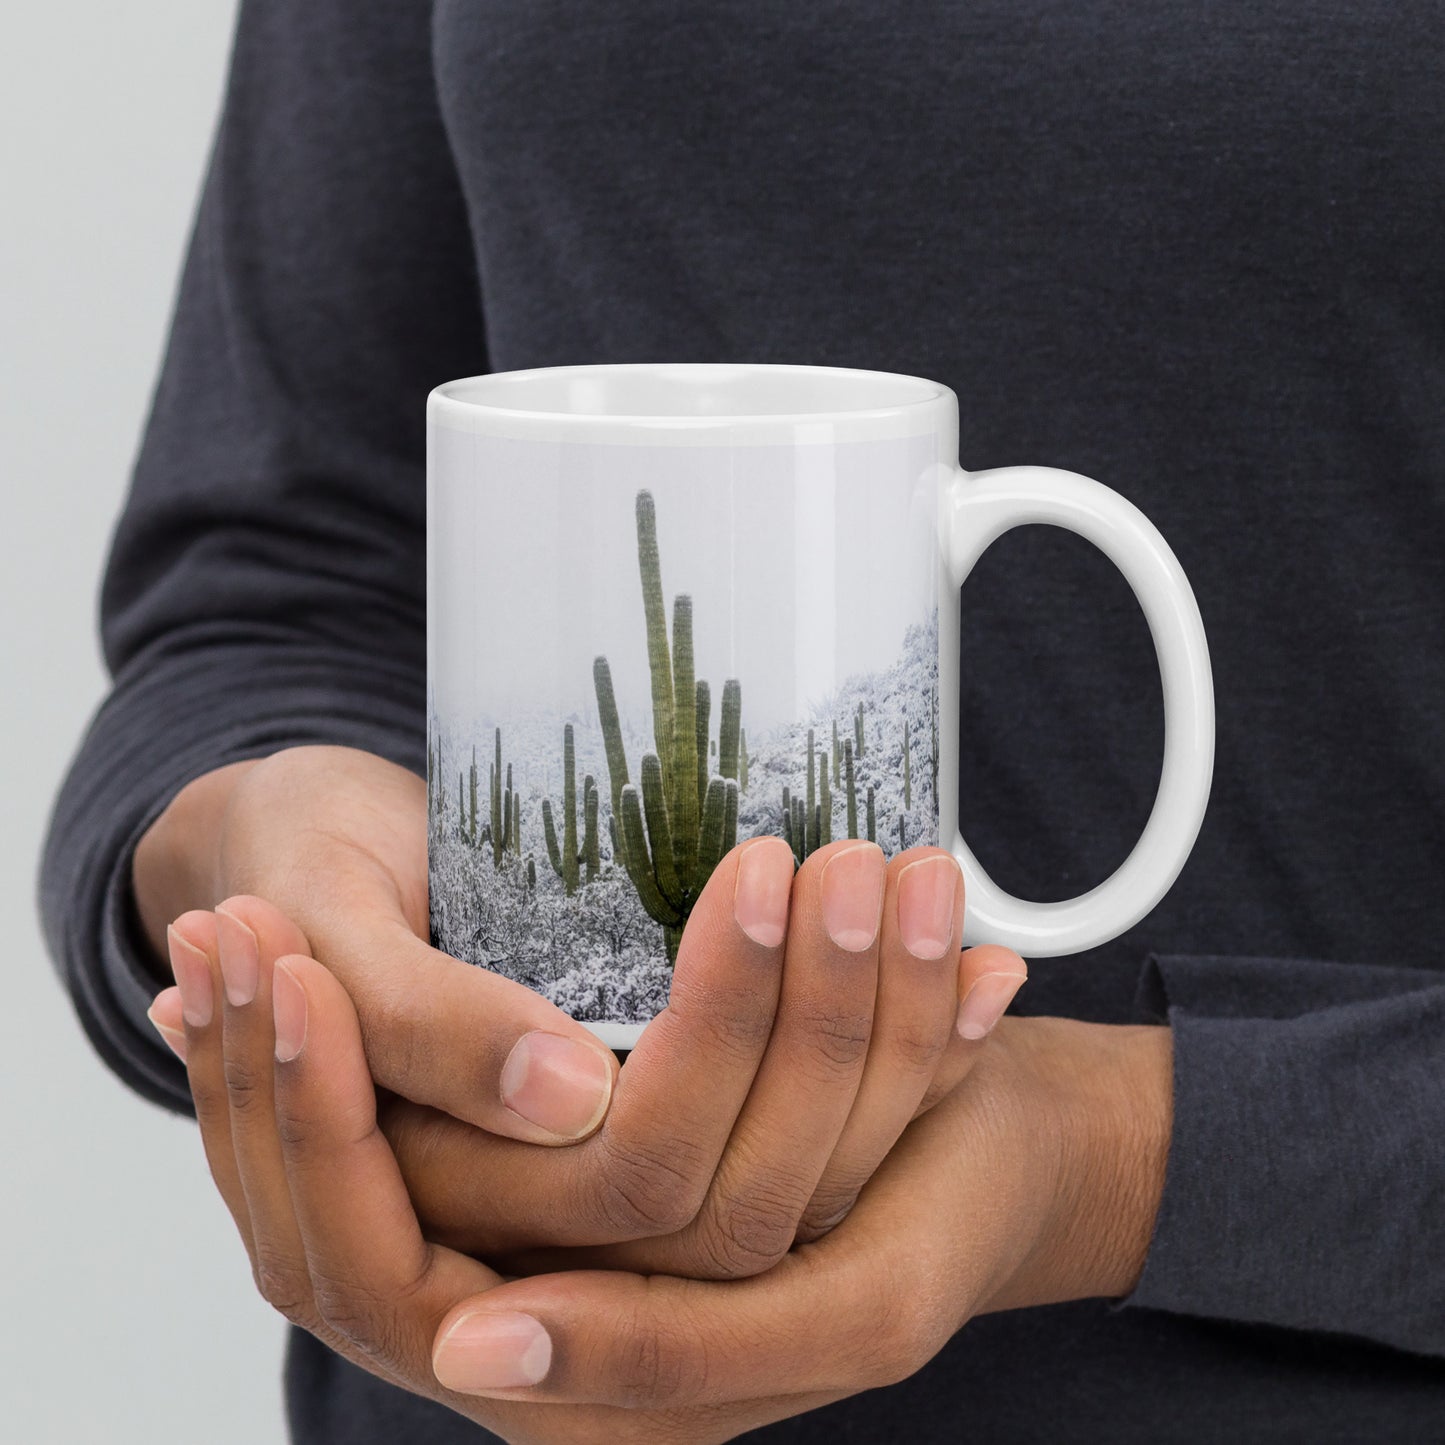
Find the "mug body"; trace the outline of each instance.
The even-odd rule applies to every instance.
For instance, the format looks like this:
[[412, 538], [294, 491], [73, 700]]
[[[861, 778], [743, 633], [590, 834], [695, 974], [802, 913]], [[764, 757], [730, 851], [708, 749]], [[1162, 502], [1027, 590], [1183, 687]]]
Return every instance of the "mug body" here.
[[787, 838], [800, 864], [814, 849], [847, 837], [872, 838], [887, 854], [953, 837], [957, 711], [957, 601], [939, 554], [940, 489], [957, 471], [957, 404], [947, 386], [893, 373], [782, 365], [617, 364], [494, 373], [441, 385], [428, 398], [428, 705], [430, 921], [434, 946], [537, 990], [616, 1049], [628, 1048], [666, 1003], [681, 930], [714, 867], [736, 842], [767, 833]]

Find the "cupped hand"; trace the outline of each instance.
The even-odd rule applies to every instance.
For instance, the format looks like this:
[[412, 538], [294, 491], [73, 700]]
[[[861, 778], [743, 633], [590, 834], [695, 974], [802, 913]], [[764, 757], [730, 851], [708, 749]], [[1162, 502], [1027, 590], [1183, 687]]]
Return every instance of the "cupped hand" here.
[[[916, 848], [886, 863], [877, 846], [853, 840], [828, 845], [796, 871], [787, 844], [765, 837], [741, 844], [722, 860], [696, 905], [681, 944], [668, 1007], [647, 1027], [618, 1079], [609, 1116], [594, 1136], [571, 1150], [539, 1151], [484, 1133], [441, 1112], [398, 1097], [384, 1097], [380, 1115], [427, 1236], [519, 1274], [586, 1265], [733, 1279], [767, 1270], [797, 1242], [819, 1238], [837, 1223], [908, 1123], [958, 1084], [978, 1054], [983, 1034], [1024, 978], [1023, 961], [1005, 949], [981, 948], [959, 955], [963, 900], [958, 864], [940, 848]], [[229, 957], [244, 945], [264, 974], [294, 943], [284, 918], [258, 899], [230, 899], [210, 925], [205, 914], [178, 919], [172, 951], [184, 988], [190, 963], [185, 937], [195, 943], [197, 986], [232, 970]], [[223, 1008], [227, 1028], [241, 1026], [228, 996]]]
[[[1168, 1136], [1169, 1030], [1113, 1028], [1048, 1019], [1014, 1021], [980, 1060], [976, 1078], [909, 1125], [846, 1219], [822, 1241], [798, 1246], [763, 1275], [722, 1283], [600, 1269], [507, 1280], [473, 1258], [425, 1239], [391, 1148], [381, 1131], [358, 1018], [343, 985], [312, 958], [279, 959], [267, 984], [270, 1007], [252, 1009], [241, 1028], [184, 1020], [184, 1050], [208, 1157], [231, 1160], [216, 1178], [247, 1246], [258, 1288], [279, 1311], [357, 1364], [395, 1385], [438, 1401], [518, 1445], [576, 1445], [620, 1438], [702, 1445], [909, 1376], [975, 1312], [1128, 1291], [1140, 1269], [1162, 1183]], [[249, 1102], [235, 1110], [237, 1082]]]
[[[232, 909], [219, 937], [230, 994], [242, 999], [257, 990], [258, 953], [308, 952], [336, 973], [354, 1001], [374, 1079], [381, 1086], [490, 1133], [534, 1144], [569, 1144], [595, 1130], [607, 1109], [618, 1064], [596, 1037], [540, 994], [497, 973], [465, 965], [429, 945], [426, 783], [411, 772], [363, 750], [306, 745], [215, 771], [184, 789], [143, 837], [134, 857], [135, 896], [144, 926], [158, 944], [177, 914], [245, 894], [266, 899], [272, 909]], [[173, 972], [200, 982], [206, 959], [173, 933], [168, 944]]]

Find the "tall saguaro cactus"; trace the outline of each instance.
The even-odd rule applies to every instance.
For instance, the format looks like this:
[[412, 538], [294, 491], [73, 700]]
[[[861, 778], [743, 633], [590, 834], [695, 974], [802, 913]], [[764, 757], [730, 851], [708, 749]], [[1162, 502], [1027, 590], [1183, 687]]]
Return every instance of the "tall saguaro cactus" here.
[[847, 802], [847, 814], [848, 836], [852, 838], [858, 838], [858, 817], [852, 740], [844, 740], [844, 768]]
[[712, 756], [710, 741], [711, 688], [695, 676], [692, 596], [682, 592], [674, 597], [670, 648], [657, 540], [655, 503], [651, 493], [642, 488], [635, 499], [638, 548], [651, 683], [655, 752], [643, 753], [639, 788], [630, 778], [609, 665], [604, 655], [594, 659], [594, 680], [613, 802], [613, 855], [624, 866], [647, 913], [663, 926], [669, 962], [674, 961], [686, 918], [717, 862], [736, 843], [741, 693], [737, 679], [724, 682], [717, 753], [720, 776], [709, 776]]

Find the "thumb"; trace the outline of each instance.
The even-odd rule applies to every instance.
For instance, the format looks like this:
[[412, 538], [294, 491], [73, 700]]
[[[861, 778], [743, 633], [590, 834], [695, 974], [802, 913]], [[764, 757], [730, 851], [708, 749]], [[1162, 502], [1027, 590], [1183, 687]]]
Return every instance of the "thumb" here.
[[412, 1101], [434, 1107], [495, 1134], [527, 1142], [553, 1145], [573, 1143], [593, 1133], [607, 1113], [619, 1068], [615, 1055], [592, 1033], [538, 993], [492, 971], [456, 960], [419, 939], [398, 909], [395, 913], [372, 906], [350, 913], [343, 935], [317, 939], [316, 957], [344, 984], [356, 1009], [369, 1066], [375, 1083]]

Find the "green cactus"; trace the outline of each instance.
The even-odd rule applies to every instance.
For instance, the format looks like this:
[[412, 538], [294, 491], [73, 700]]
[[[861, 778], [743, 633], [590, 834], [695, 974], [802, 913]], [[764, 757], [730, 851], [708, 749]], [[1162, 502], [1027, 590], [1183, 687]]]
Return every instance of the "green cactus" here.
[[835, 788], [840, 786], [841, 749], [839, 742], [837, 719], [832, 720], [832, 783]]
[[819, 808], [820, 819], [819, 836], [819, 846], [825, 846], [831, 842], [832, 808], [832, 796], [829, 780], [829, 764], [827, 756], [820, 750], [818, 758]]
[[599, 656], [594, 659], [594, 685], [599, 707], [599, 722], [603, 731], [612, 802], [609, 824], [612, 840], [614, 862], [625, 864], [625, 832], [620, 827], [622, 791], [629, 781], [625, 750], [622, 739], [620, 722], [614, 694], [609, 665], [605, 657]]
[[670, 778], [674, 731], [673, 704], [673, 673], [669, 666], [666, 620], [656, 531], [655, 504], [650, 490], [640, 489], [635, 500], [639, 563], [642, 585], [653, 702], [654, 739], [664, 776]]
[[906, 815], [900, 811], [898, 818], [898, 825], [899, 847], [900, 851], [905, 851], [907, 846], [906, 841]]
[[698, 679], [695, 686], [695, 705], [696, 709], [695, 738], [697, 753], [697, 785], [699, 810], [703, 809], [710, 768], [709, 730], [710, 726], [710, 688], [706, 680]]
[[865, 756], [864, 705], [860, 700], [855, 716], [855, 756], [860, 760]]
[[909, 724], [905, 718], [903, 740], [903, 775], [904, 805], [906, 809], [911, 807], [911, 776]]
[[609, 664], [604, 656], [594, 659], [594, 680], [613, 802], [610, 826], [615, 860], [625, 868], [647, 913], [663, 926], [668, 958], [673, 963], [686, 919], [717, 862], [736, 842], [738, 781], [727, 769], [729, 757], [736, 771], [736, 721], [740, 716], [740, 684], [730, 678], [724, 686], [722, 731], [716, 748], [723, 777], [710, 777], [710, 689], [707, 681], [695, 678], [691, 595], [682, 592], [673, 599], [672, 640], [669, 648], [652, 493], [643, 488], [636, 497], [636, 520], [653, 705], [653, 732], [657, 750], [642, 755], [640, 789], [630, 779]]
[[[503, 790], [502, 752], [499, 725], [494, 730], [494, 759], [490, 773], [490, 836], [495, 867], [500, 868], [505, 850], [511, 819], [511, 798]], [[473, 768], [473, 784], [475, 797], [475, 762]], [[510, 769], [507, 787], [510, 788]]]
[[458, 804], [459, 812], [459, 836], [462, 842], [470, 842], [467, 823], [464, 787], [464, 774], [459, 772]]
[[874, 787], [870, 785], [867, 790], [866, 799], [866, 815], [867, 837], [870, 842], [876, 842], [875, 796]]
[[[511, 796], [512, 806], [509, 833], [509, 840], [512, 853], [521, 856], [521, 816], [519, 791], [513, 791]], [[508, 773], [510, 787], [511, 768], [509, 764]]]
[[575, 894], [579, 881], [579, 858], [575, 769], [575, 750], [573, 724], [567, 723], [564, 728], [563, 836], [559, 846], [550, 798], [543, 801], [544, 835], [550, 862], [563, 883], [567, 894]]
[[720, 731], [718, 743], [718, 771], [723, 778], [737, 780], [740, 786], [745, 786], [745, 772], [740, 774], [742, 739], [740, 720], [741, 714], [741, 693], [740, 682], [736, 679], [727, 679], [724, 684], [720, 717]]
[[583, 857], [586, 867], [586, 881], [591, 883], [599, 876], [600, 868], [599, 827], [599, 796], [593, 775], [589, 773], [584, 777], [584, 810], [585, 824], [583, 850]]
[[475, 754], [475, 747], [473, 747], [469, 781], [470, 797], [470, 822], [468, 832], [469, 841], [475, 844], [477, 840], [477, 770]]
[[819, 848], [818, 812], [816, 806], [815, 783], [815, 753], [814, 730], [810, 728], [807, 735], [807, 769], [805, 822], [806, 826], [806, 852], [810, 854]]
[[534, 892], [536, 887], [536, 870], [534, 857], [528, 853], [526, 860], [526, 870], [527, 892]]
[[847, 803], [847, 815], [848, 837], [855, 839], [859, 837], [853, 749], [852, 740], [844, 740], [844, 769]]
[[746, 793], [748, 786], [748, 767], [749, 759], [748, 755], [745, 730], [740, 728], [739, 767], [738, 779], [741, 792]]

